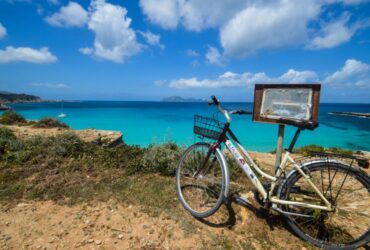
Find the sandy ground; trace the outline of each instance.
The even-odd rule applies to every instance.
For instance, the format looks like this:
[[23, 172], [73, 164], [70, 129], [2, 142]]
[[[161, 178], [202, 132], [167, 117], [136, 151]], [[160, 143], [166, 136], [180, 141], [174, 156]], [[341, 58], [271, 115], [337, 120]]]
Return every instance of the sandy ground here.
[[303, 249], [311, 248], [289, 233], [286, 229], [279, 226], [272, 228], [263, 219], [259, 218], [249, 210], [239, 208], [235, 226], [231, 230], [224, 226], [216, 227], [209, 226], [216, 221], [221, 223], [222, 211], [208, 221], [209, 225], [195, 220], [197, 226], [190, 232], [182, 227], [181, 221], [172, 219], [171, 216], [163, 214], [157, 217], [153, 217], [141, 212], [139, 207], [108, 202], [76, 205], [71, 207], [59, 205], [47, 200], [47, 202], [23, 202], [11, 206], [2, 204], [0, 215], [0, 249], [226, 249]]
[[138, 212], [136, 207], [119, 205], [112, 203], [84, 204], [71, 207], [58, 205], [50, 201], [51, 202], [35, 202], [19, 203], [14, 208], [1, 207], [2, 212], [0, 213], [1, 249], [71, 249], [75, 248], [84, 249], [155, 249], [159, 248], [170, 249], [178, 248], [189, 249], [197, 245], [197, 242], [201, 243], [203, 239], [197, 234], [191, 237], [191, 240], [185, 237], [183, 232], [177, 229], [175, 221], [169, 219], [165, 216], [151, 217], [143, 213]]

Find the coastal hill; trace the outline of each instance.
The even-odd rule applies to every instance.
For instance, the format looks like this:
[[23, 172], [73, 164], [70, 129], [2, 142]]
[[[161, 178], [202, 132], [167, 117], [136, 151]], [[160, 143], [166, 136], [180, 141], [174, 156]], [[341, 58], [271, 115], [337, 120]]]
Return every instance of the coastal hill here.
[[21, 94], [12, 93], [4, 91], [0, 91], [0, 104], [3, 103], [8, 103], [27, 102], [40, 102], [41, 100], [41, 98], [37, 96], [26, 94], [21, 93]]
[[207, 101], [203, 99], [189, 98], [184, 98], [180, 96], [169, 96], [171, 97], [164, 98], [163, 97], [162, 102], [204, 102]]

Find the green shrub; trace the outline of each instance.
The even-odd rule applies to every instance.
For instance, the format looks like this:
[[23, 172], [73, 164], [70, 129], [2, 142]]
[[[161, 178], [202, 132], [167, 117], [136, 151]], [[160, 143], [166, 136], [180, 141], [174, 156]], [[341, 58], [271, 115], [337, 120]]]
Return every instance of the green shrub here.
[[12, 141], [16, 140], [16, 138], [14, 134], [11, 130], [2, 127], [1, 129], [0, 127], [0, 156], [4, 155], [5, 153], [9, 151], [9, 148], [12, 142]]
[[36, 121], [33, 125], [34, 127], [41, 128], [68, 128], [70, 127], [66, 124], [55, 118], [52, 118], [46, 117]]
[[311, 152], [321, 152], [319, 153], [325, 152], [325, 151], [324, 147], [312, 144], [311, 145], [307, 145], [299, 148], [295, 150], [296, 152], [301, 154], [305, 156], [310, 155]]
[[12, 140], [16, 139], [16, 137], [13, 132], [9, 129], [4, 127], [0, 127], [0, 140]]
[[78, 156], [83, 154], [85, 149], [84, 144], [77, 135], [70, 133], [66, 133], [55, 137], [51, 137], [47, 139], [50, 141], [45, 141], [44, 143], [49, 145], [45, 145], [45, 149], [52, 155], [64, 157], [73, 156]]
[[27, 120], [21, 115], [13, 111], [5, 111], [0, 118], [0, 123], [8, 125], [22, 124], [26, 124], [27, 122]]
[[325, 152], [330, 153], [341, 154], [352, 155], [353, 153], [353, 151], [352, 150], [348, 150], [335, 147], [325, 148], [321, 146], [315, 145], [312, 144], [312, 145], [303, 146], [303, 147], [297, 149], [296, 152], [301, 154], [305, 156], [310, 155], [311, 152], [316, 152], [323, 153]]
[[353, 151], [352, 150], [348, 150], [335, 147], [331, 147], [327, 149], [329, 150], [327, 151], [337, 154], [342, 154], [349, 155], [353, 155]]
[[147, 172], [154, 172], [159, 173], [163, 175], [174, 175], [176, 171], [176, 166], [181, 156], [182, 149], [178, 147], [174, 142], [168, 142], [164, 144], [154, 145], [150, 146], [143, 156], [142, 160], [143, 170]]

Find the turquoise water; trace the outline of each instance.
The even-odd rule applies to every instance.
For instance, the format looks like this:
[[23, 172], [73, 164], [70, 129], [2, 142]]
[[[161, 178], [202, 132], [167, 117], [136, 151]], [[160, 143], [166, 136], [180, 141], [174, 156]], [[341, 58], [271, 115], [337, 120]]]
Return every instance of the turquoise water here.
[[[67, 114], [67, 118], [60, 118], [74, 129], [92, 128], [110, 130], [119, 130], [123, 132], [125, 143], [144, 146], [154, 143], [159, 143], [169, 140], [173, 140], [180, 144], [190, 145], [195, 140], [192, 131], [194, 114], [198, 114], [212, 116], [216, 111], [215, 107], [211, 107], [204, 103], [181, 103], [143, 102], [85, 101], [81, 102], [65, 102], [63, 112]], [[327, 147], [333, 146], [351, 149], [370, 151], [370, 119], [342, 116], [329, 115], [328, 112], [337, 111], [370, 112], [370, 104], [320, 104], [319, 127], [314, 131], [304, 131], [296, 145], [318, 144]], [[251, 116], [235, 116], [231, 128], [248, 150], [271, 151], [276, 147], [277, 125], [252, 122]], [[56, 117], [61, 111], [61, 103], [30, 103], [13, 105], [14, 109], [29, 119], [38, 119], [44, 117]], [[224, 107], [252, 110], [253, 103], [225, 103]], [[294, 132], [294, 128], [288, 127], [286, 131], [285, 145], [289, 144], [290, 139]]]

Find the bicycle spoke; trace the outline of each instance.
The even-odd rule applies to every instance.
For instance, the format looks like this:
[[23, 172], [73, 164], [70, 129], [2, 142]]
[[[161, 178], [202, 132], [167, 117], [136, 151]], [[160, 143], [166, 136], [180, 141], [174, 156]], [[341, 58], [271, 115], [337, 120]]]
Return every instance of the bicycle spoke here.
[[[285, 207], [286, 211], [304, 215], [314, 216], [311, 218], [289, 215], [290, 221], [296, 226], [298, 230], [314, 239], [332, 244], [348, 244], [358, 239], [366, 233], [369, 234], [370, 216], [370, 190], [367, 182], [361, 182], [359, 178], [352, 172], [350, 166], [331, 163], [326, 162], [316, 167], [308, 167], [310, 172], [311, 180], [315, 185], [323, 190], [322, 193], [334, 206], [335, 210], [331, 212], [318, 209], [311, 209], [290, 205]], [[294, 180], [286, 190], [289, 195], [284, 198], [290, 201], [297, 201], [311, 204], [312, 205], [324, 205], [323, 201], [318, 194], [316, 194], [311, 186], [301, 175], [297, 173]]]
[[182, 199], [185, 208], [197, 214], [200, 213], [204, 213], [218, 208], [222, 201], [223, 185], [222, 187], [223, 179], [222, 165], [214, 153], [210, 157], [206, 157], [209, 151], [209, 144], [195, 144], [183, 158], [182, 162], [180, 164], [179, 178], [180, 192], [181, 193], [180, 200]]

